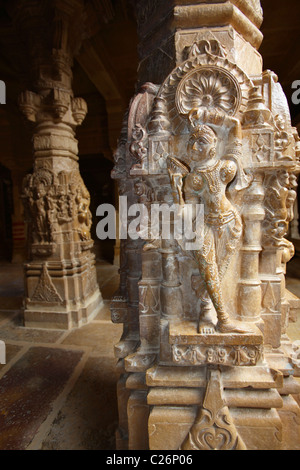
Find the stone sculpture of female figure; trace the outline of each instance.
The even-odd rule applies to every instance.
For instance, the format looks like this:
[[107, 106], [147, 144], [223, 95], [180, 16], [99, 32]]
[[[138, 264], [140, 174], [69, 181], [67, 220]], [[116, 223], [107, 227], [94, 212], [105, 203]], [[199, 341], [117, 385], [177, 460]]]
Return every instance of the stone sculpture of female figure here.
[[[183, 178], [179, 177], [180, 172], [169, 171], [173, 192], [177, 191], [179, 202], [183, 200], [187, 204], [204, 204], [204, 241], [201, 249], [193, 252], [193, 256], [197, 262], [206, 292], [200, 296], [206, 305], [212, 301], [218, 317], [217, 330], [223, 333], [245, 333], [248, 329], [229, 317], [223, 297], [221, 283], [233, 254], [237, 248], [242, 235], [242, 221], [236, 209], [226, 195], [227, 186], [237, 177], [238, 165], [234, 160], [217, 158], [217, 136], [211, 126], [202, 124], [194, 127], [189, 140], [187, 162], [189, 166], [189, 171], [181, 172]], [[199, 333], [215, 333], [214, 325], [204, 316], [206, 312], [202, 311], [202, 317], [199, 322]], [[170, 158], [174, 167], [176, 167], [176, 159]], [[178, 168], [182, 167], [182, 163], [178, 161]]]

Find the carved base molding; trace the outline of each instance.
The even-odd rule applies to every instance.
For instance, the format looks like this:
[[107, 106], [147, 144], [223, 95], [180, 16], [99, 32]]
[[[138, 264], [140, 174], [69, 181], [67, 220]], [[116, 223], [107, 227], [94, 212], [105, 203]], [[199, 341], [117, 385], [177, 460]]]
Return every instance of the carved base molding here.
[[83, 263], [78, 262], [75, 266], [70, 262], [68, 267], [59, 262], [49, 261], [42, 264], [37, 262], [26, 265], [25, 272], [27, 295], [24, 308], [24, 326], [35, 328], [70, 329], [81, 326], [92, 320], [103, 306], [103, 300], [96, 281], [96, 274], [93, 260], [87, 260]]
[[300, 410], [298, 405], [291, 395], [286, 397], [285, 393], [299, 390], [299, 386], [291, 377], [287, 378], [279, 371], [275, 371], [268, 366], [242, 367], [217, 367], [213, 366], [193, 367], [170, 367], [156, 366], [144, 373], [123, 374], [119, 380], [118, 393], [120, 410], [127, 410], [127, 414], [121, 413], [117, 435], [117, 446], [118, 450], [197, 450], [299, 450]]

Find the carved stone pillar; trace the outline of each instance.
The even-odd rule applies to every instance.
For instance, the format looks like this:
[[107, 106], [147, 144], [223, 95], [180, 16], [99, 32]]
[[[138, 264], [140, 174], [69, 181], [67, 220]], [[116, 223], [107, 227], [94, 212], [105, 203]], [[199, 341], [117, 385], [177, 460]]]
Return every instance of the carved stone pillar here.
[[244, 224], [244, 244], [241, 253], [241, 276], [239, 296], [240, 312], [240, 319], [245, 321], [252, 320], [260, 321], [262, 296], [261, 295], [261, 285], [259, 265], [259, 257], [262, 250], [261, 243], [261, 223], [264, 218], [265, 214], [263, 206], [264, 195], [263, 180], [263, 176], [259, 171], [253, 175], [253, 181], [250, 187], [245, 194], [244, 199], [247, 203], [243, 214]]
[[[295, 178], [300, 169], [296, 148], [297, 135], [292, 127], [287, 102], [274, 73], [262, 71], [262, 59], [257, 50], [263, 38], [259, 30], [262, 20], [260, 1], [235, 0], [212, 2], [139, 0], [136, 4], [140, 44], [139, 91], [131, 102], [115, 160], [114, 178], [118, 179], [124, 194], [133, 202], [152, 201], [170, 209], [175, 206], [174, 223], [170, 223], [170, 237], [165, 236], [166, 218], [157, 223], [157, 237], [149, 235], [138, 243], [128, 240], [123, 245], [124, 256], [130, 261], [133, 242], [136, 248], [134, 276], [140, 271], [140, 278], [134, 281], [129, 264], [125, 273], [132, 291], [140, 290], [140, 303], [135, 312], [136, 343], [120, 359], [119, 366], [123, 373], [120, 383], [120, 425], [118, 442], [119, 448], [162, 450], [216, 450], [299, 449], [299, 408], [292, 396], [300, 390], [292, 375], [299, 374], [296, 348], [285, 335], [291, 305], [286, 294], [284, 279], [285, 265], [293, 254], [293, 247], [285, 237], [292, 217], [296, 183]], [[180, 237], [175, 215], [192, 213], [192, 227], [201, 244], [192, 246], [186, 229]], [[128, 304], [122, 304], [126, 313], [122, 318], [125, 332], [130, 326]], [[132, 187], [144, 187], [138, 198], [132, 197]], [[113, 319], [119, 300], [117, 296], [112, 303]], [[135, 420], [132, 411], [135, 405], [139, 411]], [[130, 413], [124, 423], [124, 406]]]
[[[73, 96], [72, 87], [72, 66], [74, 49], [77, 43], [78, 36], [74, 44], [71, 37], [72, 21], [80, 12], [81, 2], [32, 2], [21, 2], [16, 3], [15, 17], [18, 29], [27, 42], [32, 62], [32, 91], [27, 90], [22, 93], [19, 100], [20, 109], [33, 125], [33, 172], [24, 179], [22, 195], [29, 235], [29, 259], [25, 266], [25, 282], [26, 294], [24, 312], [25, 326], [44, 328], [68, 329], [80, 326], [94, 317], [102, 305], [102, 300], [97, 281], [94, 256], [92, 252], [93, 242], [90, 235], [91, 221], [91, 214], [89, 210], [90, 197], [79, 172], [78, 155], [78, 143], [75, 137], [75, 129], [86, 118], [87, 106], [84, 100]], [[41, 32], [41, 27], [45, 21], [45, 8], [49, 9], [48, 14], [54, 14], [54, 21]]]

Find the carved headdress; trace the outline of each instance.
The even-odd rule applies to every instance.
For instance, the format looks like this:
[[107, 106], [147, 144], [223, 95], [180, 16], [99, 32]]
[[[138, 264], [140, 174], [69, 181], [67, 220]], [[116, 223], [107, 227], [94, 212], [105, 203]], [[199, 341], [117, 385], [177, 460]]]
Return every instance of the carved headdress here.
[[199, 125], [197, 126], [196, 126], [191, 134], [190, 138], [190, 142], [194, 142], [198, 140], [200, 138], [208, 144], [216, 144], [217, 140], [217, 137], [215, 133], [212, 128], [207, 125]]

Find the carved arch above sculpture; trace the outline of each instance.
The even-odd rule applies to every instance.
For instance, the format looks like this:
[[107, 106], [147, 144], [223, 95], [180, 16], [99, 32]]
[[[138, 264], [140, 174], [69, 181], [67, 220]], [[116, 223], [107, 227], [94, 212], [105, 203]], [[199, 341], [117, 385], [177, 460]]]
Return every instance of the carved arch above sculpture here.
[[202, 66], [190, 72], [181, 81], [176, 92], [175, 101], [178, 112], [183, 115], [188, 115], [194, 108], [213, 109], [220, 110], [230, 115], [235, 115], [241, 104], [242, 95], [237, 79], [225, 69], [218, 67], [212, 66]]
[[[186, 134], [189, 130], [187, 116], [193, 108], [219, 109], [226, 114], [240, 118], [246, 109], [250, 90], [253, 89], [253, 83], [247, 75], [234, 63], [228, 60], [225, 54], [216, 55], [207, 52], [201, 53], [197, 55], [192, 55], [184, 62], [171, 72], [161, 87], [156, 99], [148, 127], [150, 132], [156, 132], [160, 128], [172, 134]], [[159, 125], [159, 120], [165, 122], [163, 126]]]

